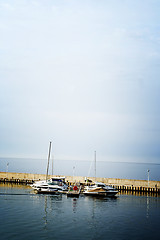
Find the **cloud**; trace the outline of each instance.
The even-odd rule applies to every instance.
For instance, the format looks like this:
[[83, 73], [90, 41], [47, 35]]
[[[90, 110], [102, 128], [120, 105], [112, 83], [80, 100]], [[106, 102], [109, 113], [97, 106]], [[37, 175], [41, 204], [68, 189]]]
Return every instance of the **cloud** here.
[[137, 1], [123, 1], [123, 4], [118, 1], [101, 1], [101, 3], [94, 1], [38, 1], [19, 1], [9, 2], [1, 1], [1, 24], [0, 29], [1, 33], [0, 46], [0, 102], [1, 153], [5, 154], [22, 155], [42, 154], [46, 142], [53, 138], [56, 143], [56, 151], [69, 158], [81, 154], [82, 159], [96, 148], [104, 159], [108, 156], [119, 159], [126, 158], [136, 158], [150, 156], [158, 156], [159, 132], [159, 118], [160, 112], [158, 106], [159, 100], [159, 34], [158, 30], [159, 14], [159, 2], [150, 5], [150, 1], [146, 1], [145, 5]]
[[14, 9], [13, 5], [8, 3], [5, 2], [7, 1], [2, 1], [0, 4], [0, 8], [4, 10], [6, 10], [13, 11]]

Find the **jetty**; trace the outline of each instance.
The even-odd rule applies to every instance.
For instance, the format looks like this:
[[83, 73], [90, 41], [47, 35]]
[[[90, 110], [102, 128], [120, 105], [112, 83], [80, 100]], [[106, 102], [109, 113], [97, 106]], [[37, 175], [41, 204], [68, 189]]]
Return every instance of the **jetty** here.
[[[82, 191], [84, 186], [89, 186], [95, 181], [102, 182], [115, 188], [121, 191], [131, 192], [152, 193], [160, 194], [160, 181], [139, 180], [129, 179], [108, 178], [96, 178], [92, 177], [86, 180], [86, 178], [85, 177], [77, 176], [65, 176], [66, 184], [67, 182], [68, 186], [72, 186], [75, 182], [80, 184], [81, 185], [81, 189]], [[0, 182], [7, 183], [29, 184], [31, 184], [36, 181], [43, 180], [46, 178], [46, 174], [38, 174], [22, 173], [4, 172], [0, 172]], [[48, 175], [48, 178], [57, 177], [62, 177], [59, 175]]]
[[67, 197], [79, 197], [80, 194], [82, 189], [82, 187], [79, 183], [79, 186], [75, 185], [76, 186], [70, 186], [69, 189], [67, 193]]

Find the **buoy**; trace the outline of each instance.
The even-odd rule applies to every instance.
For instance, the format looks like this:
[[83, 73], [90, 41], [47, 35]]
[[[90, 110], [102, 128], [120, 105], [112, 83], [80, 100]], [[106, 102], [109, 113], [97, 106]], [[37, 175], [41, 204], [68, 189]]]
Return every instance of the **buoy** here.
[[74, 191], [78, 190], [77, 186], [74, 186], [73, 189]]

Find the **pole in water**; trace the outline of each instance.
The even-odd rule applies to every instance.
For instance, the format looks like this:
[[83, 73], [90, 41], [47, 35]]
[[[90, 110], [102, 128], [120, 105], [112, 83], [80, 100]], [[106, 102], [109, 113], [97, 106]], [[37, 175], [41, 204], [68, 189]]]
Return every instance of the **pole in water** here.
[[49, 163], [50, 158], [51, 146], [52, 142], [50, 142], [49, 147], [48, 160], [47, 169], [46, 178], [46, 182], [48, 177]]

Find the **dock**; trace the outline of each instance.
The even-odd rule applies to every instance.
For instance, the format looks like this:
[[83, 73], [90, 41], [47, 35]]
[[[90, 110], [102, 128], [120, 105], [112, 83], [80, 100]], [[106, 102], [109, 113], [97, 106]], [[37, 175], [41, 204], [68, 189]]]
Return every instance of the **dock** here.
[[79, 196], [81, 192], [82, 187], [80, 184], [77, 188], [76, 184], [75, 186], [71, 188], [69, 186], [69, 189], [67, 193], [67, 197], [79, 197]]
[[[93, 184], [91, 183], [95, 181], [102, 182], [115, 188], [120, 191], [127, 192], [149, 193], [153, 193], [160, 195], [160, 181], [137, 180], [131, 179], [127, 179], [107, 178], [89, 178], [89, 182], [88, 180], [87, 182], [85, 177], [77, 176], [65, 176], [66, 182], [69, 186], [73, 185], [76, 181], [77, 184], [78, 182], [81, 187], [81, 192], [83, 192], [83, 187], [89, 185]], [[6, 183], [10, 183], [21, 184], [29, 185], [36, 181], [43, 180], [44, 180], [46, 175], [44, 174], [40, 174], [20, 173], [4, 172], [0, 172], [0, 182]], [[48, 178], [55, 177], [60, 177], [60, 175], [48, 175]]]

